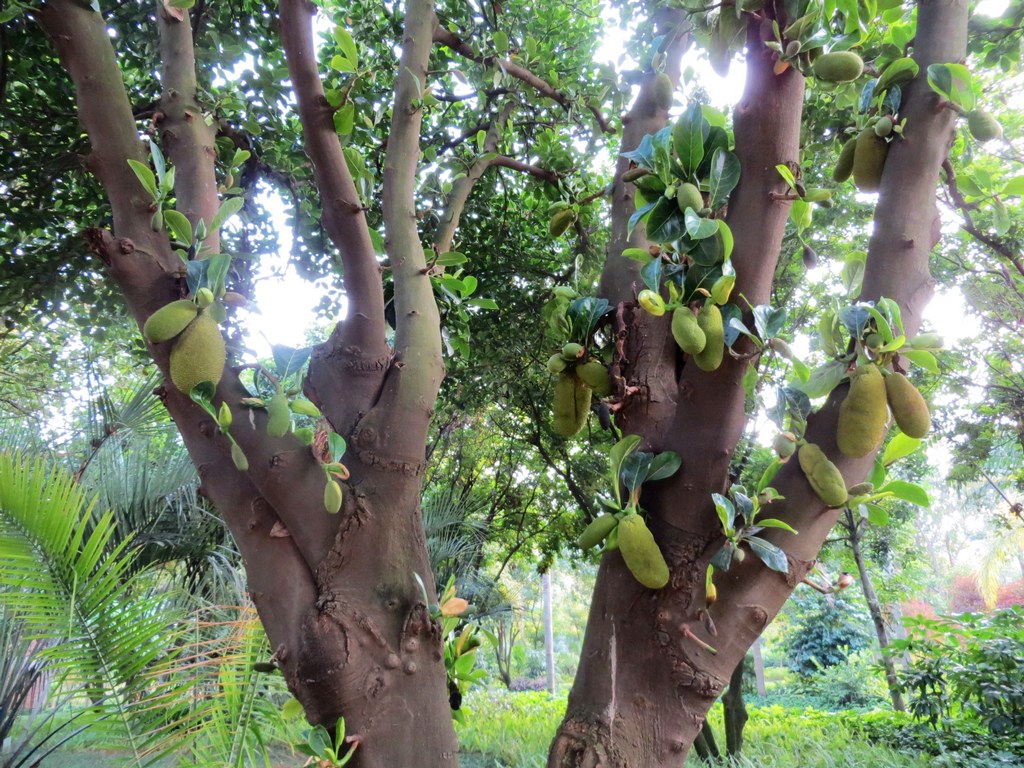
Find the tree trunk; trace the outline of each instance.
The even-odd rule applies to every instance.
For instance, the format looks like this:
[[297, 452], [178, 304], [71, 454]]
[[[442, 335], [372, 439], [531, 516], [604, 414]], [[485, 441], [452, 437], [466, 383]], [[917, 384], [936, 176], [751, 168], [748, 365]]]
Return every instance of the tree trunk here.
[[[667, 332], [667, 320], [631, 311], [640, 268], [618, 256], [626, 246], [647, 247], [641, 225], [627, 238], [625, 223], [634, 210], [629, 186], [618, 181], [614, 186], [611, 241], [600, 293], [621, 308], [627, 327], [625, 377], [644, 391], [619, 413], [623, 434], [641, 434], [643, 450], [675, 450], [683, 457], [682, 470], [641, 498], [649, 525], [671, 569], [670, 584], [655, 592], [637, 584], [617, 551], [604, 554], [599, 569], [579, 667], [564, 718], [549, 753], [548, 768], [622, 767], [673, 768], [682, 763], [703, 726], [705, 715], [744, 654], [808, 571], [840, 511], [826, 509], [793, 460], [784, 466], [772, 483], [785, 499], [771, 503], [771, 511], [799, 531], [797, 537], [776, 530], [763, 535], [786, 552], [790, 568], [785, 575], [770, 572], [753, 556], [715, 576], [719, 599], [704, 613], [705, 566], [723, 543], [710, 494], [727, 489], [729, 460], [744, 427], [744, 361], [728, 357], [717, 371], [705, 373], [685, 360]], [[739, 185], [730, 198], [727, 220], [735, 237], [736, 294], [752, 305], [767, 302], [789, 206], [771, 193], [786, 193], [775, 166], [798, 161], [803, 76], [791, 68], [776, 76], [773, 56], [763, 44], [759, 19], [747, 29], [747, 88], [735, 114], [735, 150], [742, 167]], [[862, 302], [888, 296], [900, 305], [907, 337], [914, 336], [932, 289], [928, 257], [940, 234], [935, 198], [940, 169], [954, 135], [955, 114], [937, 107], [938, 99], [921, 76], [904, 88], [903, 112], [916, 127], [913, 137], [893, 144], [885, 166], [862, 290]], [[963, 60], [966, 49], [966, 1], [921, 1], [914, 55], [922, 71], [931, 63]], [[874, 456], [852, 459], [840, 455], [835, 442], [838, 408], [849, 387], [838, 386], [824, 407], [808, 419], [807, 440], [818, 444], [839, 468], [848, 485], [864, 480]], [[624, 151], [636, 146], [643, 135], [660, 129], [667, 117], [650, 96], [649, 80], [631, 111], [623, 138]], [[785, 29], [788, 21], [779, 3], [767, 3], [763, 11]], [[673, 52], [668, 45], [666, 71], [675, 76]], [[618, 177], [628, 167], [620, 158]]]
[[[202, 491], [220, 510], [244, 557], [249, 589], [289, 688], [304, 706], [309, 721], [330, 728], [343, 716], [352, 741], [359, 741], [352, 768], [434, 768], [457, 765], [457, 746], [448, 702], [440, 625], [429, 603], [436, 600], [419, 509], [427, 429], [442, 371], [436, 312], [408, 201], [402, 196], [403, 179], [414, 175], [419, 120], [402, 108], [392, 134], [389, 242], [398, 302], [409, 322], [400, 325], [395, 351], [386, 347], [379, 270], [361, 212], [344, 203], [352, 195], [324, 199], [331, 229], [343, 240], [342, 259], [369, 261], [369, 268], [346, 268], [345, 287], [358, 299], [331, 339], [315, 351], [307, 392], [350, 448], [343, 461], [351, 473], [341, 514], [331, 515], [324, 508], [325, 473], [319, 457], [291, 435], [273, 439], [266, 434], [267, 413], [241, 409], [239, 400], [249, 395], [233, 369], [226, 367], [213, 402], [235, 411], [231, 434], [248, 459], [249, 471], [238, 471], [231, 458], [229, 441], [206, 412], [169, 383], [161, 393], [198, 470]], [[90, 245], [107, 265], [140, 328], [153, 311], [185, 295], [185, 268], [165, 233], [151, 227], [153, 203], [126, 160], [149, 164], [102, 16], [73, 0], [52, 0], [41, 9], [40, 20], [74, 82], [80, 119], [92, 143], [86, 164], [106, 190], [113, 213], [113, 232], [90, 231]], [[176, 173], [174, 194], [188, 217], [207, 220], [217, 204], [213, 172], [213, 135], [199, 117], [189, 25], [161, 3], [158, 8], [165, 93], [158, 115]], [[319, 88], [319, 79], [306, 76], [312, 55], [311, 6], [285, 2], [283, 25], [296, 87]], [[340, 167], [327, 157], [338, 134], [318, 130], [332, 115], [324, 108], [304, 111], [309, 153], [317, 159], [318, 184], [333, 172], [344, 189], [347, 171], [339, 148]], [[431, 8], [414, 2], [408, 18], [403, 72], [423, 75], [430, 46]], [[171, 343], [149, 345], [155, 362], [167, 373]], [[398, 100], [415, 98], [416, 84], [406, 75], [399, 86]], [[303, 13], [307, 30], [295, 28]], [[317, 102], [304, 92], [299, 102]]]
[[548, 693], [554, 695], [555, 690], [553, 630], [550, 570], [542, 573], [543, 610], [546, 688]]
[[895, 711], [906, 712], [893, 657], [886, 652], [890, 642], [886, 624], [881, 605], [863, 555], [860, 522], [848, 508], [845, 513], [851, 551], [858, 569], [859, 577], [876, 633], [890, 697]]
[[760, 637], [753, 643], [752, 650], [757, 690], [758, 695], [763, 697], [767, 695], [765, 676], [765, 670], [762, 652], [762, 642]]

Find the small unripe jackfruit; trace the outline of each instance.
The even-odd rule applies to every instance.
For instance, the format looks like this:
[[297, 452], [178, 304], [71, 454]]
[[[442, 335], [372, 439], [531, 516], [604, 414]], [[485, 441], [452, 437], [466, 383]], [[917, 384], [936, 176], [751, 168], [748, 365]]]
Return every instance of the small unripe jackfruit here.
[[568, 364], [560, 354], [553, 354], [548, 360], [546, 366], [550, 373], [554, 374], [558, 374], [564, 371]]
[[662, 109], [667, 111], [671, 108], [673, 103], [674, 87], [671, 79], [666, 73], [658, 73], [654, 82], [654, 99], [657, 105]]
[[556, 212], [549, 221], [549, 234], [553, 237], [561, 236], [577, 219], [577, 213], [571, 208]]
[[247, 458], [243, 451], [237, 443], [232, 442], [231, 447], [231, 457], [236, 469], [243, 472], [248, 470], [249, 466]]
[[612, 514], [604, 513], [593, 520], [585, 529], [578, 539], [578, 544], [582, 549], [586, 550], [595, 546], [605, 539], [608, 535], [618, 524], [618, 519]]
[[853, 175], [855, 184], [858, 190], [865, 192], [875, 192], [879, 189], [885, 162], [890, 145], [883, 139], [877, 136], [873, 129], [868, 128], [861, 132], [857, 140], [854, 154], [853, 167]]
[[607, 397], [611, 392], [611, 383], [608, 371], [602, 363], [593, 360], [577, 366], [575, 370], [577, 376], [587, 385], [592, 388], [597, 395], [601, 397]]
[[143, 335], [154, 344], [166, 341], [180, 334], [196, 317], [199, 311], [193, 300], [181, 299], [170, 303], [155, 311], [146, 321], [143, 327]]
[[850, 137], [844, 144], [839, 155], [837, 162], [832, 174], [834, 181], [841, 183], [849, 179], [853, 171], [854, 158], [857, 141], [857, 137]]
[[650, 289], [644, 289], [639, 292], [638, 297], [638, 302], [643, 309], [653, 316], [661, 316], [665, 314], [666, 309], [664, 299], [656, 292]]
[[798, 450], [798, 462], [808, 481], [814, 491], [822, 501], [830, 507], [841, 507], [848, 500], [848, 495], [842, 475], [836, 466], [830, 461], [816, 444], [807, 443]]
[[924, 438], [930, 430], [930, 413], [926, 402], [921, 394], [913, 384], [903, 374], [893, 373], [885, 377], [885, 387], [889, 405], [897, 424], [906, 435], [913, 438]]
[[277, 392], [270, 400], [267, 406], [268, 419], [267, 426], [267, 434], [271, 437], [280, 438], [289, 432], [291, 424], [291, 413], [287, 396], [282, 392]]
[[643, 585], [652, 589], [660, 589], [668, 583], [670, 574], [667, 564], [653, 536], [642, 517], [637, 514], [629, 514], [620, 520], [617, 528], [619, 549], [627, 566], [636, 579]]
[[834, 83], [855, 81], [862, 74], [864, 65], [863, 61], [859, 55], [850, 51], [842, 51], [824, 54], [816, 59], [813, 66], [813, 72], [815, 77], [821, 80]]
[[332, 479], [326, 483], [324, 491], [324, 507], [328, 513], [335, 514], [339, 512], [342, 506], [343, 494], [341, 486], [338, 482]]
[[582, 429], [589, 413], [592, 394], [592, 389], [571, 373], [561, 373], [556, 382], [554, 391], [552, 428], [555, 433], [563, 437], [572, 437]]
[[678, 307], [673, 312], [671, 327], [672, 334], [678, 346], [685, 352], [692, 355], [699, 353], [704, 349], [707, 343], [707, 337], [698, 324], [698, 319], [688, 307]]
[[221, 378], [226, 360], [226, 345], [216, 322], [205, 313], [198, 316], [181, 334], [172, 348], [170, 356], [170, 373], [173, 384], [184, 394], [189, 394], [194, 387], [205, 381], [209, 381], [216, 387]]
[[886, 384], [878, 367], [872, 363], [857, 368], [852, 374], [849, 392], [840, 406], [837, 434], [837, 445], [844, 455], [858, 458], [866, 455], [878, 447], [884, 437], [888, 414], [886, 402]]
[[683, 212], [689, 207], [698, 212], [704, 208], [704, 201], [699, 189], [693, 183], [681, 183], [677, 189], [676, 194], [676, 200], [680, 211]]
[[706, 344], [700, 352], [694, 354], [693, 358], [699, 368], [705, 371], [714, 371], [721, 365], [724, 354], [724, 333], [723, 320], [720, 309], [715, 304], [708, 302], [701, 309], [697, 318], [698, 325], [706, 338]]
[[978, 140], [982, 142], [1001, 138], [1003, 134], [1003, 130], [1001, 125], [995, 117], [989, 113], [981, 110], [974, 110], [968, 114], [968, 127], [972, 135]]

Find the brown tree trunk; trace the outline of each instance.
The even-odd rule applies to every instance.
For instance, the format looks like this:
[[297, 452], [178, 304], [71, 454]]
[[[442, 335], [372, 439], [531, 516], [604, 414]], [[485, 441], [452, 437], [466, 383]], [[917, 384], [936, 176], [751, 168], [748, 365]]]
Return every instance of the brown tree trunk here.
[[738, 756], [742, 750], [743, 742], [743, 733], [748, 717], [742, 690], [742, 682], [746, 664], [746, 656], [739, 661], [730, 678], [728, 687], [722, 698], [724, 713], [724, 721], [726, 737], [727, 753], [730, 757]]
[[[840, 511], [827, 509], [811, 490], [796, 462], [789, 462], [772, 481], [785, 500], [771, 503], [772, 514], [789, 522], [800, 535], [774, 532], [766, 536], [787, 553], [790, 569], [784, 576], [769, 571], [752, 556], [723, 574], [709, 622], [702, 618], [705, 566], [723, 542], [709, 494], [727, 490], [729, 459], [744, 426], [743, 361], [728, 358], [718, 370], [707, 374], [685, 363], [667, 332], [667, 321], [639, 315], [628, 329], [626, 379], [642, 385], [646, 395], [622, 411], [622, 432], [642, 435], [644, 450], [675, 450], [684, 458], [681, 471], [641, 499], [649, 524], [671, 568], [670, 584], [657, 592], [641, 587], [630, 574], [618, 552], [605, 553], [599, 570], [580, 663], [565, 717], [549, 752], [549, 768], [612, 766], [674, 767], [681, 764], [702, 727], [707, 711], [726, 684], [730, 673], [809, 569]], [[915, 128], [913, 135], [891, 147], [882, 181], [861, 299], [893, 298], [901, 307], [907, 337], [915, 335], [932, 288], [927, 259], [940, 233], [935, 198], [940, 169], [954, 135], [955, 114], [942, 108], [922, 76], [904, 88], [904, 112]], [[775, 76], [772, 57], [760, 38], [761, 23], [755, 20], [748, 31], [746, 91], [734, 117], [736, 148], [743, 174], [729, 204], [728, 222], [735, 236], [736, 290], [751, 304], [767, 302], [789, 206], [770, 195], [784, 190], [774, 166], [798, 161], [803, 77], [791, 69]], [[961, 61], [966, 54], [966, 0], [921, 1], [914, 56], [923, 72], [933, 62]], [[612, 303], [623, 303], [628, 318], [639, 271], [618, 256], [626, 245], [646, 245], [640, 226], [627, 244], [624, 222], [634, 210], [627, 186], [617, 182], [613, 198], [612, 235], [601, 291]], [[865, 478], [874, 456], [852, 459], [839, 455], [835, 441], [838, 407], [848, 388], [843, 384], [808, 422], [807, 439], [821, 446], [851, 485]], [[622, 149], [634, 148], [642, 135], [662, 127], [667, 116], [655, 108], [645, 88], [632, 109]], [[766, 3], [764, 12], [786, 27], [781, 3]]]
[[[268, 438], [264, 411], [243, 411], [238, 402], [248, 394], [231, 367], [226, 368], [214, 399], [236, 412], [231, 432], [248, 459], [249, 471], [237, 471], [230, 457], [230, 444], [204, 410], [168, 383], [161, 393], [200, 474], [202, 491], [220, 510], [244, 557], [249, 589], [289, 688], [303, 704], [309, 721], [330, 728], [343, 716], [351, 739], [360, 742], [351, 765], [357, 768], [434, 768], [457, 765], [457, 748], [447, 696], [440, 623], [432, 615], [436, 598], [419, 510], [427, 426], [442, 372], [435, 310], [415, 230], [411, 195], [402, 194], [415, 169], [418, 122], [404, 108], [393, 133], [391, 218], [408, 220], [389, 224], [398, 302], [412, 321], [400, 325], [394, 352], [385, 345], [380, 275], [362, 217], [345, 196], [350, 186], [340, 149], [332, 165], [329, 143], [315, 121], [331, 118], [325, 109], [307, 115], [318, 184], [336, 185], [339, 197], [324, 198], [325, 213], [346, 265], [346, 287], [355, 299], [351, 316], [315, 354], [310, 396], [351, 447], [343, 459], [351, 474], [340, 515], [324, 510], [325, 473], [314, 453], [291, 436]], [[39, 18], [75, 84], [80, 119], [92, 143], [87, 165], [105, 188], [113, 213], [113, 232], [90, 231], [91, 248], [104, 260], [140, 327], [153, 311], [185, 294], [184, 267], [165, 234], [149, 226], [154, 207], [126, 161], [148, 163], [102, 16], [73, 0], [54, 0], [43, 7]], [[161, 123], [176, 174], [175, 197], [193, 223], [217, 210], [212, 139], [196, 104], [189, 24], [160, 3], [158, 8], [165, 91]], [[408, 73], [423, 75], [431, 43], [432, 8], [414, 1], [409, 13], [400, 100], [417, 91]], [[309, 22], [312, 7], [292, 3], [286, 26], [290, 57], [299, 59], [296, 87], [318, 88], [302, 77], [311, 50], [294, 24], [301, 12]], [[155, 362], [167, 373], [171, 343], [150, 345]], [[298, 100], [310, 102], [308, 90]]]
[[845, 513], [851, 551], [858, 569], [859, 577], [878, 640], [889, 693], [894, 709], [901, 712], [906, 711], [893, 658], [886, 651], [890, 643], [886, 624], [881, 605], [863, 555], [861, 525], [848, 508]]

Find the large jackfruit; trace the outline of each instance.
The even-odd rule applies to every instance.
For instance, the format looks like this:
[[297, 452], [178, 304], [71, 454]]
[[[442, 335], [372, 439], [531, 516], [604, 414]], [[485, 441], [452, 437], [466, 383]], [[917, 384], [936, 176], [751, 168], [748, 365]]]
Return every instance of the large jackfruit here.
[[553, 416], [552, 427], [555, 433], [563, 437], [572, 437], [582, 429], [589, 413], [592, 395], [592, 389], [570, 372], [564, 372], [559, 375], [555, 385], [553, 405]]
[[885, 377], [885, 386], [887, 398], [895, 420], [900, 429], [907, 435], [914, 438], [923, 438], [929, 433], [931, 422], [929, 408], [922, 395], [905, 375], [898, 373], [893, 373]]
[[207, 314], [202, 313], [181, 334], [170, 351], [170, 375], [175, 387], [185, 394], [189, 394], [194, 387], [205, 381], [209, 381], [216, 387], [221, 378], [226, 361], [226, 345], [217, 323]]
[[722, 314], [718, 306], [709, 301], [701, 309], [697, 318], [697, 324], [706, 337], [706, 344], [700, 352], [694, 354], [693, 358], [699, 368], [705, 371], [714, 371], [721, 365], [724, 354], [724, 331]]
[[618, 531], [618, 546], [627, 566], [636, 579], [643, 585], [652, 589], [660, 589], [668, 583], [670, 574], [667, 564], [653, 536], [642, 517], [637, 514], [628, 514], [620, 520], [616, 530]]
[[798, 462], [812, 488], [822, 501], [830, 507], [836, 508], [844, 505], [848, 498], [848, 492], [841, 473], [816, 444], [807, 443], [798, 450]]
[[849, 392], [840, 406], [837, 435], [837, 445], [843, 454], [852, 457], [863, 457], [878, 447], [884, 437], [888, 414], [886, 396], [886, 384], [880, 371], [875, 364], [859, 366], [852, 374]]
[[887, 141], [877, 136], [872, 128], [865, 128], [858, 137], [854, 152], [853, 167], [853, 176], [856, 188], [863, 192], [878, 192], [889, 147]]

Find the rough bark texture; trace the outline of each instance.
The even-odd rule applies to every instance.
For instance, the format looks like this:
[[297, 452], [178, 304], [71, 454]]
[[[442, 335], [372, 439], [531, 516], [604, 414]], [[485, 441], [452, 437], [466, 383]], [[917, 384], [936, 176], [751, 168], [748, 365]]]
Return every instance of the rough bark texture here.
[[[388, 226], [396, 237], [388, 252], [396, 268], [396, 289], [403, 311], [395, 360], [385, 342], [380, 274], [360, 211], [353, 210], [345, 164], [334, 132], [322, 131], [326, 113], [308, 76], [310, 7], [286, 0], [282, 27], [317, 176], [323, 195], [325, 224], [342, 256], [352, 306], [348, 320], [315, 355], [312, 397], [354, 448], [343, 458], [351, 473], [341, 514], [329, 515], [323, 508], [324, 473], [311, 451], [292, 438], [267, 438], [265, 414], [256, 411], [252, 428], [240, 408], [231, 432], [248, 457], [250, 472], [237, 472], [229, 456], [229, 443], [206, 413], [168, 383], [162, 393], [198, 469], [203, 491], [221, 511], [244, 557], [251, 593], [270, 639], [276, 661], [311, 722], [330, 726], [343, 715], [351, 735], [361, 741], [352, 766], [456, 766], [457, 750], [447, 699], [439, 623], [432, 619], [415, 578], [418, 573], [432, 595], [434, 589], [418, 510], [427, 427], [442, 372], [436, 315], [416, 233], [411, 188], [416, 166], [418, 122], [409, 106], [411, 83], [399, 86], [396, 134], [408, 136], [389, 155], [389, 168], [403, 204]], [[93, 146], [87, 164], [106, 190], [114, 215], [113, 232], [91, 231], [90, 246], [107, 264], [139, 326], [154, 310], [185, 294], [184, 267], [164, 233], [150, 229], [151, 202], [125, 160], [147, 160], [102, 16], [71, 0], [55, 0], [44, 7], [40, 17], [75, 85], [80, 118]], [[195, 102], [195, 76], [188, 22], [160, 16], [164, 92], [161, 104], [160, 131], [175, 165], [178, 206], [194, 220], [211, 218], [217, 206], [211, 135]], [[432, 7], [421, 2], [409, 8], [404, 65], [422, 77], [431, 43]], [[229, 366], [214, 398], [235, 408], [246, 392]], [[151, 346], [154, 359], [166, 373], [171, 343]]]
[[[747, 362], [729, 358], [716, 372], [706, 373], [680, 359], [667, 333], [667, 323], [642, 317], [628, 329], [626, 378], [644, 388], [645, 398], [626, 407], [620, 422], [624, 432], [642, 434], [645, 450], [677, 450], [683, 457], [682, 471], [642, 498], [651, 528], [672, 570], [669, 586], [656, 592], [641, 587], [628, 572], [618, 552], [606, 554], [601, 563], [578, 672], [565, 717], [548, 756], [551, 768], [586, 766], [680, 766], [701, 728], [706, 712], [725, 685], [731, 672], [807, 571], [840, 512], [824, 508], [794, 461], [787, 464], [772, 483], [786, 499], [772, 504], [771, 512], [799, 530], [799, 536], [775, 531], [765, 537], [787, 552], [791, 568], [786, 576], [769, 571], [753, 556], [716, 577], [719, 598], [708, 614], [717, 631], [713, 637], [702, 619], [704, 573], [708, 561], [722, 543], [709, 494], [727, 489], [729, 461], [745, 421], [742, 379]], [[861, 300], [887, 296], [900, 304], [908, 337], [915, 333], [932, 288], [927, 259], [939, 236], [935, 194], [940, 168], [953, 138], [955, 114], [941, 107], [922, 76], [904, 89], [904, 110], [914, 135], [892, 146], [883, 177]], [[735, 118], [736, 149], [743, 172], [730, 202], [728, 220], [736, 239], [733, 259], [738, 278], [735, 294], [744, 294], [752, 305], [766, 301], [777, 260], [789, 205], [772, 199], [771, 192], [784, 192], [774, 165], [798, 161], [803, 77], [791, 69], [776, 77], [755, 21], [748, 36], [748, 82]], [[962, 60], [966, 50], [966, 1], [920, 2], [915, 57], [924, 72], [930, 63]], [[627, 245], [624, 224], [632, 211], [631, 196], [618, 185], [614, 199], [612, 240], [601, 292], [613, 302], [628, 302], [636, 272], [617, 255]], [[864, 479], [874, 457], [852, 460], [839, 455], [834, 438], [843, 385], [809, 421], [807, 439], [821, 446], [851, 484]], [[642, 135], [662, 127], [666, 115], [651, 114], [650, 97], [642, 91], [631, 115], [646, 118], [642, 132], [625, 131], [623, 149], [634, 147]], [[769, 3], [765, 10], [785, 27], [780, 3]], [[694, 638], [716, 647], [717, 654], [708, 653]], [[647, 245], [636, 231], [629, 245]]]

